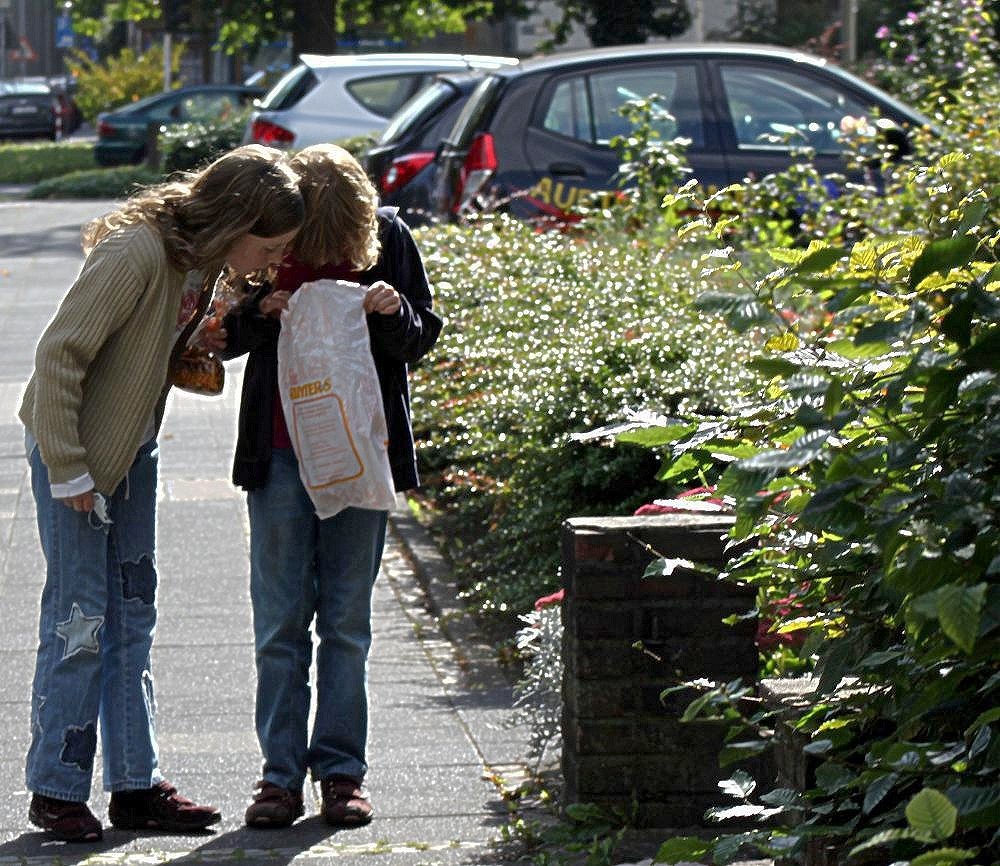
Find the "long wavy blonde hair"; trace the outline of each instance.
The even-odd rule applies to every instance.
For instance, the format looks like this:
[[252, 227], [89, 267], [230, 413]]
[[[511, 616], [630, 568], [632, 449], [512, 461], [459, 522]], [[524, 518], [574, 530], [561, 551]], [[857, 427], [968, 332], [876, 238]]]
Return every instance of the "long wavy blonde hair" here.
[[233, 243], [246, 233], [267, 238], [287, 233], [303, 225], [305, 210], [297, 176], [289, 166], [287, 155], [279, 150], [254, 144], [240, 147], [220, 157], [200, 171], [182, 178], [145, 188], [128, 199], [120, 208], [87, 224], [83, 232], [83, 247], [88, 252], [105, 237], [123, 226], [146, 223], [159, 229], [171, 263], [180, 270], [200, 269], [217, 271]]
[[376, 263], [380, 250], [376, 212], [378, 204], [377, 192], [359, 163], [347, 150], [332, 144], [319, 144], [301, 149], [291, 160], [291, 168], [299, 177], [306, 208], [305, 222], [293, 243], [293, 254], [301, 261], [314, 267], [330, 264], [348, 263], [357, 270], [366, 270]]

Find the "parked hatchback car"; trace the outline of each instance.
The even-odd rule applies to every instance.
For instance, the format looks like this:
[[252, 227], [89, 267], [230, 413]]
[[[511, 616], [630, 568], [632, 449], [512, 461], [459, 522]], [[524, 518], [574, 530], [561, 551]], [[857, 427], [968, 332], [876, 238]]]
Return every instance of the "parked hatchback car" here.
[[361, 161], [376, 187], [383, 204], [399, 207], [403, 218], [413, 227], [429, 221], [435, 167], [434, 158], [437, 147], [453, 126], [466, 100], [483, 77], [481, 72], [439, 73], [395, 114], [377, 140], [364, 152]]
[[760, 177], [789, 166], [804, 145], [813, 149], [816, 168], [823, 173], [842, 170], [845, 119], [879, 115], [897, 147], [906, 147], [905, 129], [930, 124], [929, 120], [884, 92], [821, 59], [797, 51], [744, 44], [627, 45], [537, 58], [489, 73], [471, 95], [438, 153], [432, 205], [435, 215], [444, 218], [467, 212], [486, 200], [506, 202], [512, 214], [526, 218], [561, 217], [590, 198], [591, 192], [615, 190], [619, 158], [609, 142], [631, 128], [618, 109], [628, 100], [653, 96], [672, 117], [656, 123], [662, 139], [688, 138], [687, 157], [694, 176], [704, 184], [722, 186], [753, 176]]
[[278, 147], [298, 149], [313, 144], [370, 134], [377, 135], [395, 112], [437, 72], [500, 68], [517, 63], [514, 58], [457, 54], [382, 53], [378, 54], [324, 56], [303, 54], [299, 63], [277, 82], [250, 117], [244, 136], [244, 143], [255, 142]]
[[96, 120], [97, 136], [94, 153], [98, 165], [109, 166], [141, 163], [145, 158], [150, 127], [190, 122], [223, 120], [248, 108], [253, 100], [265, 94], [263, 89], [239, 84], [203, 84], [183, 87], [148, 97], [111, 111], [99, 114]]
[[45, 82], [8, 80], [2, 80], [0, 84], [0, 138], [35, 138], [40, 137], [56, 140], [58, 132], [58, 105], [52, 89]]

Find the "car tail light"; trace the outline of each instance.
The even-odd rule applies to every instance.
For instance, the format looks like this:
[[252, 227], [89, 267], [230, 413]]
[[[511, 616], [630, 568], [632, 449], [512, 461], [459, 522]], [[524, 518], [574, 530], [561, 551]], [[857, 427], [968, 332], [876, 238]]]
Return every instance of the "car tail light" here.
[[381, 194], [387, 194], [403, 187], [419, 172], [434, 159], [434, 152], [417, 152], [395, 158], [381, 178]]
[[293, 143], [295, 137], [294, 133], [271, 121], [262, 119], [258, 119], [252, 122], [251, 135], [253, 141], [265, 145], [276, 146], [289, 145]]
[[98, 123], [97, 132], [99, 138], [104, 139], [115, 137], [116, 131], [115, 126], [104, 120], [103, 120]]
[[493, 135], [486, 133], [478, 133], [473, 139], [460, 171], [458, 200], [454, 209], [456, 213], [461, 213], [468, 209], [475, 198], [495, 173], [498, 166], [496, 158]]

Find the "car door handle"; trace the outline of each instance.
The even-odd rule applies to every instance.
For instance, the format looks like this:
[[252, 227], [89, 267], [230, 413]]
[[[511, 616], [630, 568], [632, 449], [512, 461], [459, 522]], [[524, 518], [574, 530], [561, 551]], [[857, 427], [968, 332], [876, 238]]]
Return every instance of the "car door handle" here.
[[566, 176], [577, 176], [584, 177], [586, 173], [583, 167], [577, 164], [568, 162], [557, 161], [549, 164], [548, 168], [548, 172], [553, 175]]

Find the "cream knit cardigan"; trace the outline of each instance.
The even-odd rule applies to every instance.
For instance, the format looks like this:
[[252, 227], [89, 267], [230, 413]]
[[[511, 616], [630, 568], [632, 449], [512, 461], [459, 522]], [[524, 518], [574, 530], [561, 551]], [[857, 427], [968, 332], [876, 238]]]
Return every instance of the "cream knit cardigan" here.
[[64, 483], [90, 472], [97, 491], [110, 495], [125, 477], [152, 419], [158, 424], [166, 389], [168, 361], [176, 334], [185, 274], [170, 265], [160, 233], [151, 226], [141, 224], [120, 228], [94, 247], [36, 347], [35, 368], [23, 398], [18, 415], [37, 442], [52, 483]]

